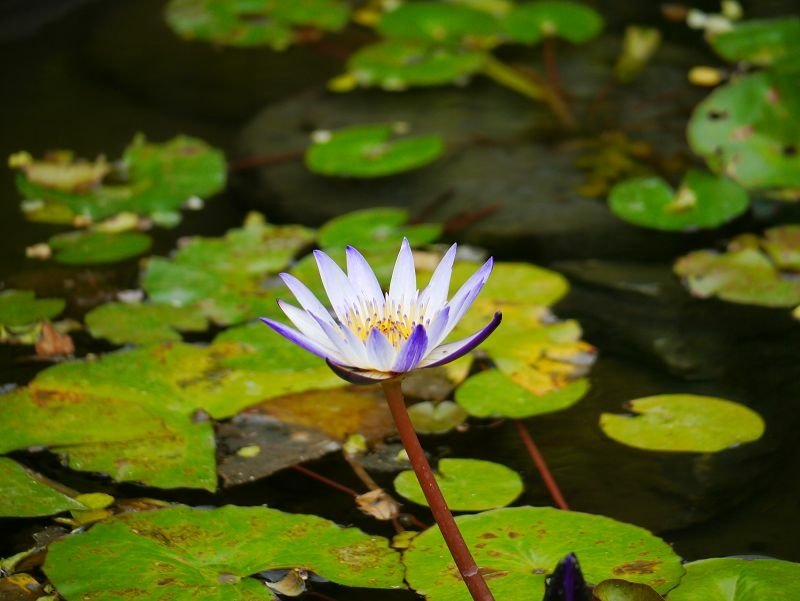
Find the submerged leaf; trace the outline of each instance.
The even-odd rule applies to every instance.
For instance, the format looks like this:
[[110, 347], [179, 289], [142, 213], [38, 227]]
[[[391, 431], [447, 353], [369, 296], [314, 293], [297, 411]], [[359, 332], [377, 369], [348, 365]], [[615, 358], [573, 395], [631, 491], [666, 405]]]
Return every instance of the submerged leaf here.
[[686, 574], [677, 588], [669, 594], [669, 601], [753, 601], [757, 600], [782, 601], [795, 601], [800, 595], [800, 564], [772, 559], [714, 558], [686, 563]]

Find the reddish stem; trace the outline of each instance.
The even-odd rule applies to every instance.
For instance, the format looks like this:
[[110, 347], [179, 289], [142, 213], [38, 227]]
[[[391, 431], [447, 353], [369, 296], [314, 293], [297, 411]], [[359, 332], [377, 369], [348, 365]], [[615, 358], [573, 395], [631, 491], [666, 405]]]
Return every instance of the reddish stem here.
[[547, 35], [543, 41], [542, 52], [543, 50], [543, 59], [547, 81], [553, 92], [559, 95], [563, 95], [561, 86], [556, 57], [555, 39]]
[[359, 493], [352, 489], [346, 486], [319, 474], [300, 465], [296, 464], [291, 466], [295, 470], [302, 473], [327, 485], [353, 497], [357, 497]]
[[524, 424], [519, 418], [514, 420], [517, 427], [519, 435], [526, 447], [539, 473], [556, 505], [561, 509], [568, 511], [569, 507], [566, 502], [562, 494], [556, 481], [550, 471], [544, 458], [541, 454]]
[[438, 485], [414, 429], [406, 408], [399, 380], [390, 380], [383, 383], [383, 388], [393, 417], [402, 442], [429, 506], [458, 569], [474, 601], [495, 601], [493, 596], [481, 574], [457, 526]]

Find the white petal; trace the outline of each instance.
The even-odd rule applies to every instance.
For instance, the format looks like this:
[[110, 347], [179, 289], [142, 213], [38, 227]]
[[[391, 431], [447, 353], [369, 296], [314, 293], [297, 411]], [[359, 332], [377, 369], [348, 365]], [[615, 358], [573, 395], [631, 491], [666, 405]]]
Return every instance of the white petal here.
[[361, 253], [351, 246], [346, 247], [347, 268], [348, 276], [354, 289], [359, 293], [361, 297], [380, 303], [384, 302], [384, 295], [376, 276], [366, 260]]
[[433, 319], [427, 328], [428, 344], [426, 354], [439, 345], [445, 337], [448, 332], [446, 332], [446, 328], [449, 322], [449, 316], [450, 308], [445, 306]]
[[293, 294], [303, 309], [317, 317], [325, 319], [331, 323], [333, 322], [328, 310], [304, 284], [293, 275], [286, 273], [281, 273], [280, 277]]
[[367, 339], [366, 346], [368, 357], [370, 364], [370, 368], [380, 371], [389, 371], [394, 363], [397, 353], [393, 346], [381, 331], [373, 327]]
[[325, 333], [328, 344], [332, 346], [336, 349], [337, 355], [335, 362], [347, 366], [358, 366], [364, 363], [366, 358], [366, 350], [361, 342], [356, 346], [350, 343], [345, 334], [348, 329], [331, 325], [319, 319], [319, 325]]
[[457, 245], [453, 244], [436, 267], [428, 285], [420, 294], [419, 301], [420, 306], [426, 307], [426, 314], [431, 315], [440, 310], [447, 300], [452, 272], [453, 265], [456, 254]]
[[282, 300], [278, 300], [278, 304], [291, 322], [296, 326], [298, 330], [311, 339], [321, 344], [330, 346], [324, 332], [317, 321], [306, 312]]
[[340, 268], [328, 255], [323, 252], [315, 249], [313, 252], [318, 266], [323, 285], [325, 289], [334, 311], [342, 323], [346, 320], [347, 313], [347, 309], [357, 297], [357, 295], [345, 273]]
[[398, 303], [406, 303], [415, 298], [417, 292], [416, 285], [416, 276], [413, 257], [407, 238], [404, 238], [395, 264], [391, 280], [389, 292], [389, 297]]

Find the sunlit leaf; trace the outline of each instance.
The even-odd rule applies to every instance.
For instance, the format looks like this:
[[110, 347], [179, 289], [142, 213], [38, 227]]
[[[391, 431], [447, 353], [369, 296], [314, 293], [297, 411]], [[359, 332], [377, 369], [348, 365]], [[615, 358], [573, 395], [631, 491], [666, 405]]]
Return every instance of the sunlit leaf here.
[[748, 208], [749, 200], [746, 191], [730, 179], [716, 177], [690, 169], [677, 191], [661, 178], [651, 177], [631, 179], [616, 185], [610, 192], [609, 207], [619, 217], [636, 225], [663, 230], [688, 230], [717, 227], [741, 214]]
[[487, 45], [500, 34], [499, 21], [488, 13], [459, 4], [433, 1], [423, 1], [404, 4], [384, 14], [379, 23], [377, 29], [384, 37], [445, 44]]
[[96, 338], [105, 338], [115, 344], [135, 344], [140, 345], [181, 340], [181, 331], [196, 332], [206, 330], [208, 322], [195, 306], [184, 307], [147, 303], [108, 303], [94, 309], [86, 315], [85, 319], [88, 330]]
[[633, 415], [622, 415], [603, 413], [600, 418], [600, 426], [606, 435], [620, 443], [637, 448], [656, 451], [691, 452], [714, 453], [742, 444], [758, 440], [763, 434], [765, 427], [763, 419], [755, 412], [743, 405], [722, 399], [704, 396], [681, 394], [670, 394], [653, 396], [630, 401], [626, 406]]
[[534, 44], [546, 37], [560, 37], [574, 43], [583, 43], [598, 35], [604, 25], [600, 15], [591, 7], [582, 3], [565, 0], [540, 0], [519, 4], [504, 17], [503, 24], [507, 38], [511, 41], [527, 44]]
[[[386, 252], [394, 259], [399, 249], [403, 238], [407, 238], [412, 247], [423, 245], [433, 242], [441, 235], [441, 226], [434, 224], [409, 224], [409, 214], [405, 209], [385, 207], [387, 208], [366, 209], [345, 214], [329, 221], [320, 228], [317, 240], [323, 248], [341, 251], [348, 245], [355, 247], [370, 259], [370, 254]], [[394, 260], [389, 264], [393, 267]]]
[[716, 52], [724, 58], [731, 61], [745, 61], [758, 65], [770, 65], [797, 58], [800, 53], [800, 17], [792, 16], [779, 18], [738, 22], [731, 28], [725, 31], [715, 33], [709, 37], [709, 42]]
[[139, 232], [127, 232], [111, 233], [95, 231], [77, 231], [54, 235], [49, 239], [48, 244], [54, 253], [54, 258], [57, 262], [69, 265], [84, 265], [110, 263], [126, 260], [144, 253], [151, 247], [152, 240], [149, 235]]
[[443, 140], [437, 135], [405, 137], [395, 137], [404, 131], [391, 124], [353, 126], [326, 133], [323, 139], [316, 140], [306, 153], [305, 161], [309, 169], [323, 175], [362, 178], [382, 177], [415, 169], [433, 162], [444, 152]]
[[41, 477], [25, 468], [10, 458], [0, 457], [0, 517], [23, 517], [46, 516], [72, 510], [81, 510], [86, 508], [83, 504], [55, 488]]
[[679, 587], [669, 593], [669, 601], [752, 601], [758, 600], [781, 601], [794, 601], [800, 594], [800, 564], [771, 559], [714, 558], [690, 562], [685, 565], [686, 573]]
[[[448, 458], [440, 460], [436, 469], [438, 483], [450, 509], [457, 511], [481, 511], [506, 506], [512, 503], [523, 491], [522, 481], [518, 473], [503, 465], [487, 461], [472, 459], [458, 459]], [[428, 506], [422, 491], [413, 471], [403, 471], [394, 479], [394, 486], [399, 494], [415, 503]]]
[[[608, 578], [618, 578], [648, 584], [661, 593], [676, 585], [683, 573], [680, 559], [667, 544], [644, 529], [600, 516], [548, 508], [520, 507], [492, 510], [480, 514], [457, 517], [456, 521], [496, 599], [519, 601], [542, 598], [545, 578], [564, 556], [573, 551], [579, 558], [587, 582], [599, 582]], [[404, 555], [406, 578], [411, 587], [431, 601], [468, 601], [471, 597], [458, 574], [438, 529], [430, 528], [414, 539]]]
[[[566, 278], [556, 272], [525, 263], [496, 262], [491, 276], [481, 292], [479, 299], [494, 301], [498, 303], [519, 303], [527, 305], [552, 305], [565, 296], [570, 288]], [[478, 265], [470, 262], [457, 262], [454, 267], [451, 288], [455, 290], [466, 281], [471, 274], [477, 269]]]
[[44, 570], [58, 592], [68, 601], [79, 601], [90, 597], [97, 601], [139, 599], [183, 601], [193, 599], [272, 600], [274, 594], [252, 575], [273, 568], [302, 567], [343, 585], [376, 588], [401, 588], [403, 576], [398, 554], [389, 548], [387, 539], [367, 535], [355, 528], [343, 528], [316, 516], [292, 514], [262, 507], [226, 507], [207, 511], [179, 506], [166, 509], [125, 514], [96, 525], [88, 532], [74, 535], [51, 545]]

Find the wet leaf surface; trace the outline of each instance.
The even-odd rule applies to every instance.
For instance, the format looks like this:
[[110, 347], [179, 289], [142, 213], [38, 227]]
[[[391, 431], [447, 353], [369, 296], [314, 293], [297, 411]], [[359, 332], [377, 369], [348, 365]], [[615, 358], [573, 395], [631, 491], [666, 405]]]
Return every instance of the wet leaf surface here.
[[151, 246], [152, 240], [149, 235], [139, 232], [124, 232], [114, 233], [95, 231], [76, 231], [55, 235], [49, 239], [48, 243], [54, 254], [53, 259], [60, 263], [68, 265], [87, 265], [119, 262], [145, 253]]
[[[348, 245], [353, 246], [366, 255], [378, 253], [388, 253], [394, 258], [404, 236], [413, 248], [436, 241], [441, 234], [441, 226], [437, 224], [409, 224], [408, 210], [388, 207], [355, 211], [330, 220], [319, 229], [318, 241], [322, 247], [340, 252]], [[393, 265], [393, 260], [390, 264], [390, 270]]]
[[113, 174], [114, 181], [103, 181], [86, 189], [66, 190], [49, 182], [45, 185], [30, 180], [24, 171], [19, 173], [16, 183], [20, 191], [27, 199], [36, 199], [35, 203], [23, 204], [23, 211], [30, 220], [67, 224], [77, 217], [96, 221], [124, 212], [151, 217], [166, 213], [175, 213], [192, 196], [207, 198], [218, 192], [224, 187], [226, 176], [226, 162], [221, 152], [194, 138], [179, 136], [162, 143], [147, 142], [143, 136], [137, 136], [125, 150]]
[[537, 1], [522, 3], [514, 7], [503, 19], [504, 30], [510, 41], [527, 44], [534, 44], [547, 37], [560, 37], [576, 44], [586, 42], [599, 34], [603, 26], [603, 19], [593, 8], [581, 3], [564, 0], [541, 0]]
[[800, 56], [800, 18], [793, 16], [781, 18], [745, 21], [737, 23], [729, 30], [717, 33], [708, 38], [713, 49], [721, 56], [730, 61], [744, 61], [758, 65], [772, 65], [790, 61]]
[[11, 459], [6, 457], [0, 457], [0, 517], [23, 517], [46, 516], [72, 510], [81, 510], [86, 508], [83, 504], [50, 485], [47, 481]]
[[309, 169], [317, 173], [330, 176], [364, 178], [381, 177], [404, 172], [425, 166], [440, 157], [444, 151], [443, 139], [435, 135], [404, 137], [405, 124], [377, 124], [375, 125], [359, 125], [327, 132], [322, 137], [318, 131], [316, 136], [323, 139], [315, 140], [306, 153], [305, 160]]
[[[455, 511], [482, 511], [506, 506], [514, 502], [524, 489], [520, 475], [504, 465], [484, 460], [447, 458], [440, 460], [436, 468], [437, 480], [448, 506]], [[413, 471], [404, 471], [397, 475], [394, 481], [395, 488], [400, 495], [413, 502], [422, 505], [428, 505], [415, 475]]]
[[459, 426], [467, 419], [468, 415], [461, 406], [451, 401], [442, 401], [438, 403], [424, 401], [411, 405], [408, 409], [409, 416], [416, 431], [425, 434], [443, 434]]
[[774, 601], [792, 601], [800, 596], [800, 564], [771, 559], [713, 558], [686, 563], [686, 574], [682, 580], [680, 586], [669, 594], [669, 601], [749, 601], [759, 599]]
[[196, 306], [182, 307], [150, 303], [109, 303], [100, 306], [87, 314], [85, 318], [87, 328], [94, 338], [105, 338], [117, 345], [128, 344], [141, 345], [182, 340], [180, 332], [195, 332], [204, 331], [208, 326], [208, 320], [201, 314]]
[[631, 401], [626, 406], [635, 415], [629, 416], [603, 413], [600, 418], [600, 426], [604, 433], [617, 442], [641, 449], [658, 451], [714, 453], [757, 440], [763, 435], [765, 427], [763, 419], [755, 412], [743, 405], [722, 399], [707, 396], [672, 394], [652, 396]]
[[[608, 578], [619, 578], [647, 584], [663, 593], [677, 584], [683, 573], [680, 559], [667, 544], [644, 529], [600, 516], [547, 508], [519, 507], [494, 510], [475, 515], [459, 516], [456, 520], [494, 596], [505, 601], [527, 600], [543, 596], [545, 578], [561, 558], [573, 551], [580, 559], [581, 567], [588, 582], [599, 582]], [[434, 527], [427, 530], [413, 540], [403, 559], [407, 569], [406, 577], [411, 587], [431, 601], [468, 601], [470, 596], [451, 560], [438, 529]]]
[[459, 4], [424, 1], [402, 5], [384, 14], [376, 28], [384, 37], [440, 44], [463, 44], [467, 46], [481, 46], [490, 45], [500, 34], [499, 22], [489, 13]]
[[387, 539], [367, 535], [355, 528], [341, 528], [332, 522], [310, 515], [292, 514], [261, 507], [229, 507], [207, 510], [179, 506], [161, 510], [125, 514], [95, 526], [88, 532], [75, 535], [51, 545], [44, 570], [60, 594], [68, 601], [78, 601], [89, 597], [97, 601], [126, 599], [181, 600], [204, 598], [253, 600], [274, 598], [269, 589], [250, 575], [273, 568], [303, 567], [333, 581], [349, 586], [379, 588], [400, 588], [403, 577], [398, 554], [389, 548]]
[[638, 178], [620, 183], [611, 190], [609, 201], [610, 208], [619, 217], [636, 225], [670, 231], [686, 231], [701, 228], [715, 228], [743, 213], [749, 207], [749, 199], [744, 189], [734, 182], [726, 178], [718, 178], [699, 171], [690, 170], [677, 190], [673, 190], [665, 180], [656, 177]]

